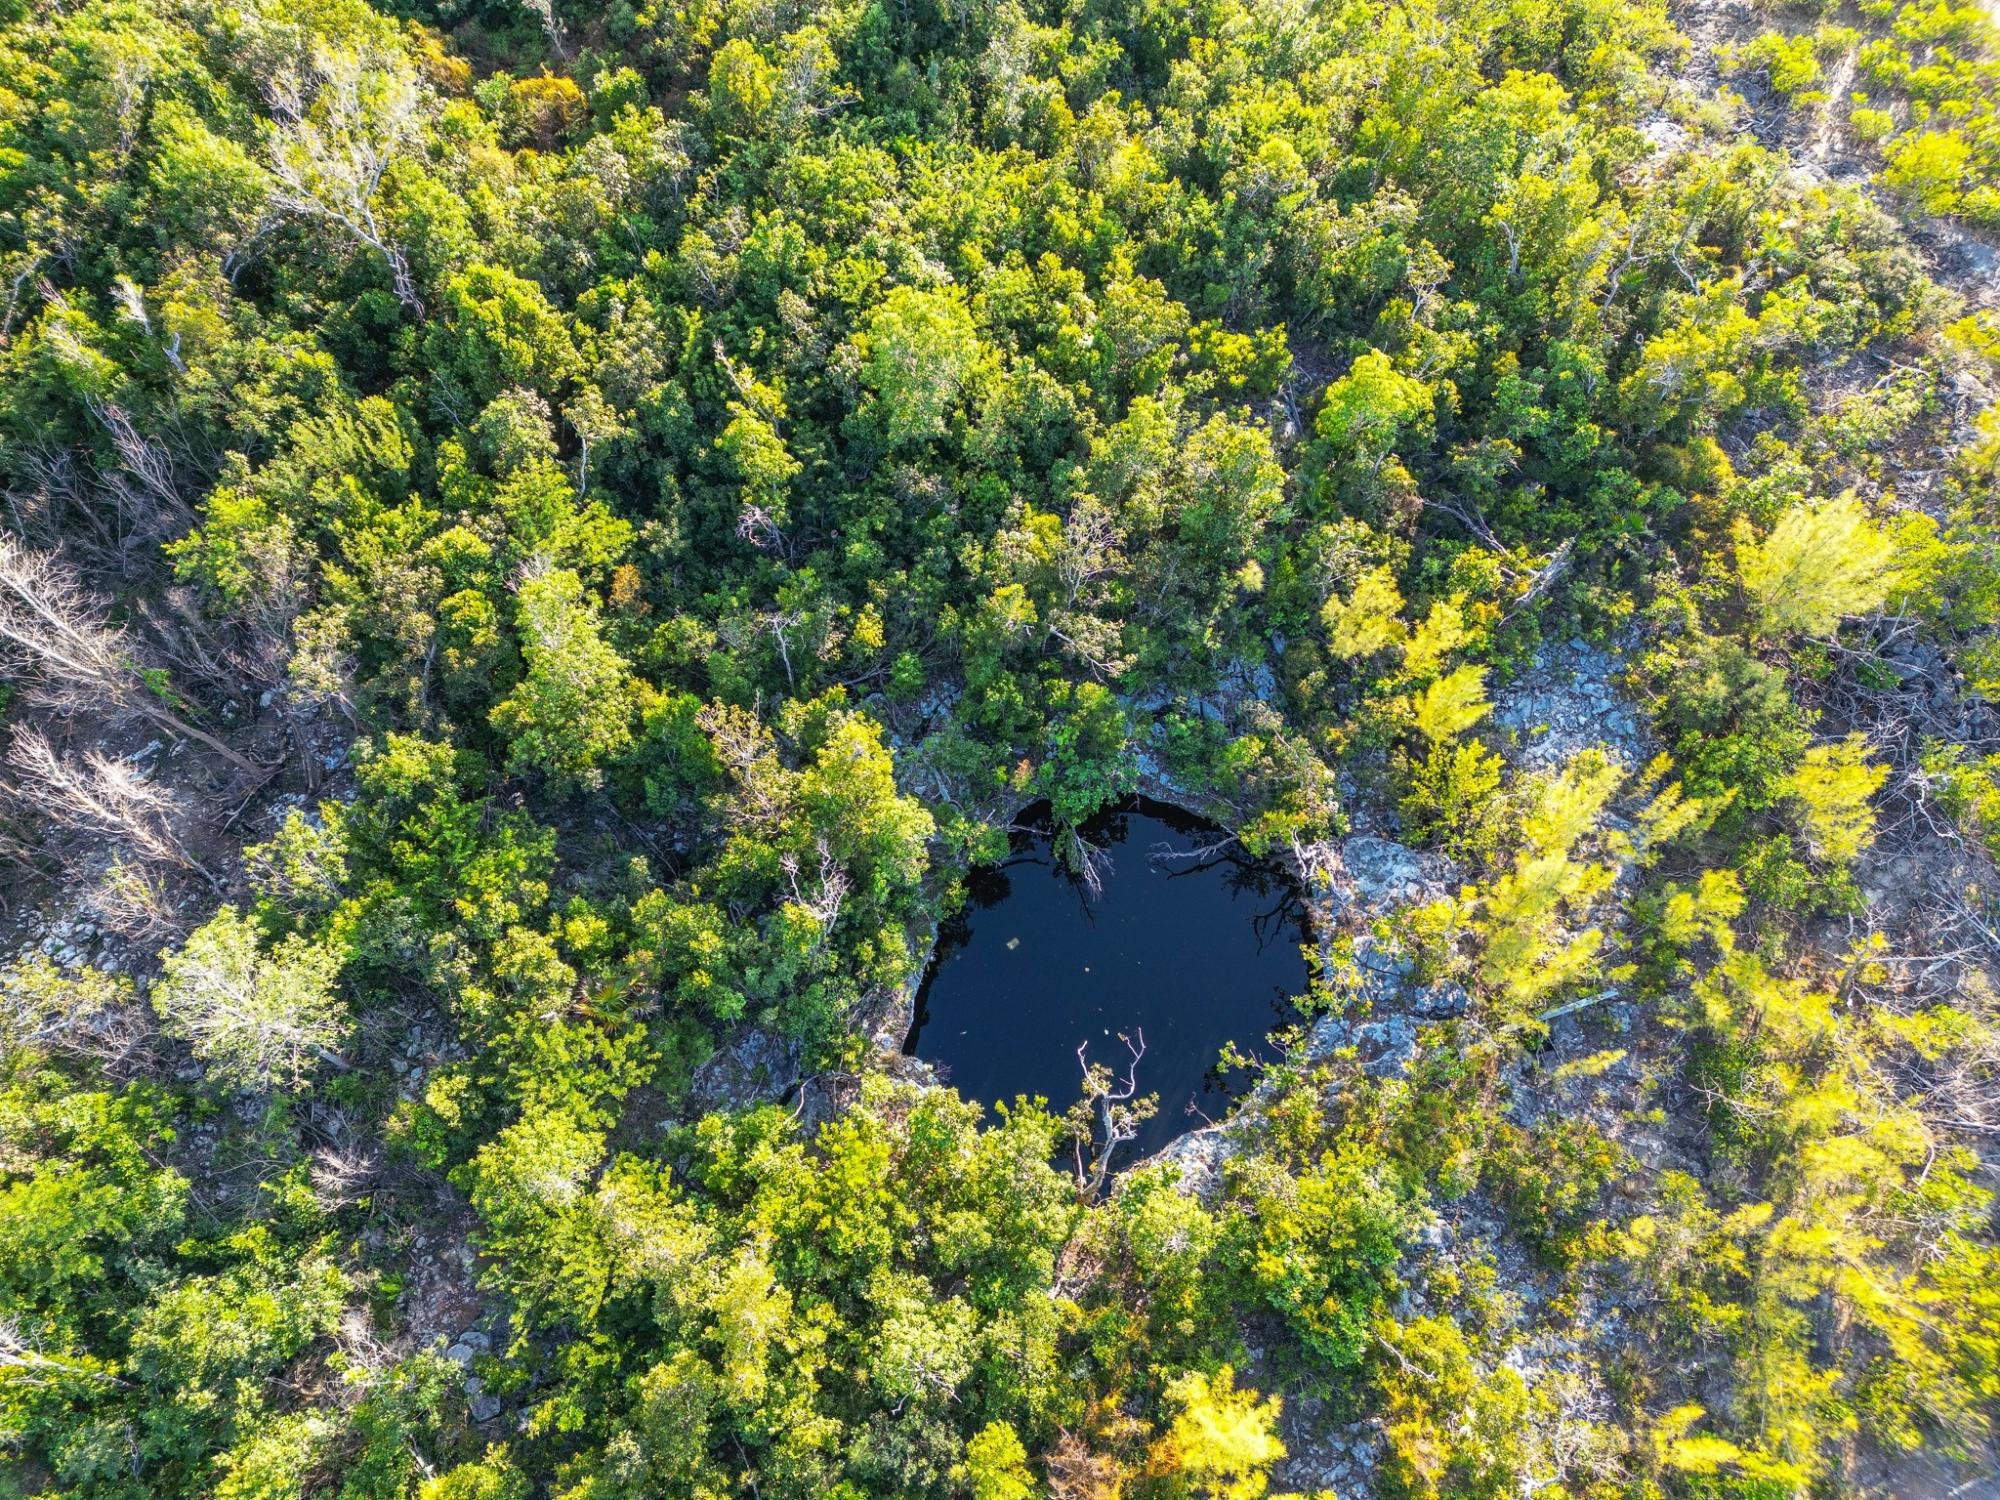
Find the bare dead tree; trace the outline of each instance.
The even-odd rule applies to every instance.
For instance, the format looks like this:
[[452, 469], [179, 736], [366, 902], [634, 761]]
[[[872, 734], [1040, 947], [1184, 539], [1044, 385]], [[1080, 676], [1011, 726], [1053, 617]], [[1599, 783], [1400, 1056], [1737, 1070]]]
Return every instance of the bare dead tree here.
[[830, 117], [852, 103], [856, 97], [853, 90], [839, 85], [837, 59], [830, 45], [822, 37], [796, 46], [788, 60], [778, 94], [777, 107], [780, 127], [788, 132], [802, 128], [810, 121]]
[[790, 850], [780, 857], [780, 865], [788, 880], [794, 904], [813, 918], [819, 931], [812, 948], [815, 953], [823, 949], [829, 939], [850, 888], [850, 877], [841, 866], [824, 839], [817, 839], [816, 846], [819, 869], [809, 889], [801, 886], [799, 857]]
[[1549, 1407], [1543, 1419], [1535, 1424], [1528, 1440], [1550, 1479], [1568, 1482], [1618, 1476], [1621, 1471], [1617, 1450], [1608, 1437], [1605, 1425], [1610, 1403], [1603, 1386], [1575, 1369], [1550, 1369], [1539, 1386], [1549, 1397]]
[[350, 651], [346, 610], [340, 606], [320, 606], [301, 615], [293, 622], [292, 653], [287, 665], [286, 699], [304, 710], [325, 706], [333, 708], [352, 723], [356, 719], [354, 674], [355, 664]]
[[1067, 1119], [1074, 1143], [1075, 1175], [1079, 1197], [1087, 1202], [1100, 1196], [1110, 1176], [1113, 1156], [1118, 1147], [1135, 1139], [1142, 1125], [1158, 1111], [1158, 1095], [1137, 1096], [1136, 1075], [1147, 1046], [1140, 1028], [1136, 1044], [1121, 1031], [1119, 1039], [1127, 1049], [1130, 1059], [1123, 1079], [1116, 1077], [1108, 1065], [1086, 1061], [1087, 1039], [1076, 1051], [1083, 1074], [1083, 1097], [1069, 1110]]
[[[122, 404], [85, 391], [84, 406], [107, 437], [116, 462], [95, 469], [96, 490], [88, 491], [69, 456], [30, 455], [29, 469], [57, 482], [44, 485], [44, 491], [71, 501], [61, 510], [64, 522], [87, 525], [118, 558], [120, 570], [128, 572], [132, 553], [149, 552], [154, 544], [184, 533], [195, 519], [175, 480], [173, 458], [163, 443], [142, 433]], [[78, 336], [67, 318], [56, 316], [45, 320], [43, 339], [63, 361], [84, 366], [97, 357]], [[134, 318], [150, 332], [151, 326], [136, 286], [122, 280], [118, 290], [128, 318]], [[67, 309], [67, 298], [52, 282], [42, 281], [39, 293], [51, 309]], [[177, 347], [170, 356], [178, 361]]]
[[1177, 849], [1164, 842], [1156, 844], [1149, 853], [1149, 861], [1156, 866], [1184, 864], [1198, 870], [1225, 859], [1241, 842], [1237, 834], [1225, 834], [1220, 837], [1191, 848]]
[[791, 655], [791, 633], [809, 621], [809, 616], [802, 610], [773, 609], [759, 616], [757, 623], [770, 633], [776, 647], [791, 690], [796, 691], [796, 681]]
[[130, 763], [87, 751], [79, 760], [62, 758], [39, 729], [17, 729], [6, 763], [13, 775], [0, 780], [0, 793], [40, 808], [51, 831], [76, 830], [119, 840], [141, 858], [195, 873], [220, 892], [221, 882], [194, 858], [171, 828], [172, 801], [161, 789], [140, 778]]
[[33, 551], [8, 534], [0, 533], [0, 660], [11, 657], [16, 668], [32, 675], [33, 700], [60, 713], [97, 712], [143, 717], [171, 733], [204, 745], [241, 771], [257, 775], [262, 769], [176, 711], [146, 680], [125, 631], [105, 624], [103, 610], [54, 554]]
[[[33, 867], [45, 853], [45, 823], [35, 808], [25, 806], [0, 806], [0, 869], [11, 867]], [[12, 910], [4, 896], [0, 896], [0, 911]]]
[[1575, 538], [1564, 539], [1555, 551], [1537, 572], [1529, 586], [1516, 600], [1502, 619], [1503, 625], [1518, 615], [1532, 604], [1548, 595], [1567, 570], [1572, 559]]
[[567, 40], [566, 28], [555, 12], [553, 0], [521, 0], [525, 7], [538, 18], [551, 47], [559, 59], [567, 60], [570, 56]]
[[20, 536], [50, 543], [58, 539], [69, 515], [74, 514], [101, 539], [109, 542], [111, 534], [88, 502], [88, 493], [71, 450], [51, 445], [23, 443], [10, 453], [16, 469], [29, 482], [8, 487], [5, 493], [8, 523]]
[[349, 1028], [349, 1013], [336, 988], [340, 959], [330, 947], [290, 935], [268, 953], [261, 950], [255, 926], [226, 904], [177, 950], [163, 956], [163, 971], [149, 995], [167, 1034], [187, 1042], [215, 1080], [232, 1087], [261, 1090], [280, 1085], [297, 1090], [317, 1062], [345, 1072], [353, 1065], [337, 1050]]
[[145, 504], [135, 509], [146, 531], [168, 533], [182, 529], [182, 525], [193, 517], [174, 482], [170, 458], [159, 444], [140, 433], [127, 412], [117, 402], [89, 401], [92, 414], [111, 438], [122, 471], [139, 492]]
[[159, 871], [143, 862], [135, 862], [114, 854], [102, 876], [83, 898], [84, 909], [102, 927], [135, 943], [147, 943], [154, 946], [181, 933], [184, 927]]
[[1484, 548], [1504, 558], [1509, 555], [1510, 550], [1492, 530], [1489, 524], [1476, 513], [1452, 503], [1429, 496], [1419, 496], [1419, 503], [1422, 508], [1441, 512], [1460, 522]]
[[12, 1372], [15, 1379], [31, 1384], [45, 1384], [64, 1379], [86, 1379], [117, 1385], [125, 1383], [99, 1367], [41, 1353], [12, 1319], [0, 1319], [0, 1370]]
[[1064, 610], [1090, 609], [1102, 600], [1101, 581], [1115, 576], [1125, 562], [1115, 519], [1108, 506], [1094, 497], [1084, 496], [1075, 503], [1063, 524], [1063, 546], [1057, 557], [1057, 569], [1063, 592]]
[[[1061, 544], [1053, 559], [1060, 592], [1041, 612], [1039, 640], [1043, 649], [1053, 639], [1101, 680], [1114, 679], [1130, 667], [1130, 659], [1120, 651], [1123, 625], [1096, 612], [1108, 603], [1111, 584], [1127, 564], [1114, 514], [1102, 502], [1087, 496], [1077, 501], [1063, 523]], [[1030, 543], [1026, 527], [1012, 524], [997, 544], [1020, 574], [1042, 567], [1038, 543]], [[1164, 586], [1154, 591], [1163, 599], [1172, 591]], [[1025, 632], [1035, 627], [1024, 621], [1019, 629]]]
[[286, 67], [268, 87], [269, 103], [276, 123], [270, 139], [271, 206], [278, 214], [330, 224], [384, 259], [398, 301], [421, 316], [423, 309], [407, 258], [378, 213], [378, 200], [385, 173], [416, 137], [420, 128], [422, 96], [412, 69], [399, 60], [369, 57], [354, 51], [321, 47], [314, 50], [303, 71]]
[[1119, 1493], [1125, 1482], [1125, 1468], [1113, 1454], [1092, 1451], [1084, 1438], [1064, 1432], [1060, 1444], [1046, 1459], [1050, 1500], [1090, 1500]]
[[1077, 827], [1061, 829], [1055, 840], [1055, 848], [1059, 860], [1083, 887], [1088, 896], [1093, 899], [1101, 894], [1105, 878], [1114, 863], [1107, 847], [1090, 842]]
[[1508, 278], [1510, 282], [1518, 277], [1521, 249], [1521, 236], [1510, 215], [1502, 215], [1497, 205], [1488, 222], [1498, 229], [1504, 238], [1508, 248]]
[[0, 313], [0, 348], [9, 342], [15, 321], [20, 312], [24, 290], [29, 282], [36, 279], [47, 252], [28, 247], [6, 258], [0, 274], [7, 274], [7, 293], [4, 313]]
[[786, 538], [770, 508], [755, 502], [745, 500], [740, 510], [736, 531], [738, 538], [760, 550], [783, 552], [786, 548]]
[[146, 1010], [134, 1002], [129, 985], [120, 978], [91, 968], [67, 975], [47, 958], [36, 956], [0, 969], [0, 1048], [28, 1046], [112, 1065], [122, 1061], [143, 1043], [151, 1028]]
[[309, 1169], [313, 1198], [323, 1211], [330, 1213], [359, 1202], [382, 1174], [383, 1159], [380, 1147], [367, 1142], [346, 1141], [319, 1145], [313, 1152]]
[[322, 666], [312, 653], [315, 639], [301, 621], [311, 590], [296, 549], [282, 539], [251, 546], [249, 558], [258, 579], [257, 587], [237, 602], [228, 623], [218, 623], [205, 614], [193, 589], [173, 588], [141, 607], [154, 652], [172, 669], [176, 680], [194, 682], [221, 696], [256, 687], [275, 690], [267, 694], [312, 788], [316, 789], [318, 764], [307, 736], [308, 722], [320, 706], [332, 702], [344, 708], [349, 701], [346, 691], [324, 692], [313, 674]]
[[[122, 315], [150, 336], [156, 335], [141, 288], [127, 276], [121, 275], [114, 279], [113, 292]], [[162, 347], [162, 354], [176, 374], [186, 374], [186, 365], [180, 355], [180, 335], [176, 332]]]
[[[350, 1306], [337, 1321], [332, 1337], [342, 1357], [341, 1388], [347, 1400], [359, 1399], [362, 1395], [392, 1387], [399, 1379], [407, 1379], [408, 1366], [398, 1358], [397, 1349], [381, 1335], [365, 1306]], [[420, 1477], [430, 1479], [434, 1473], [432, 1467], [419, 1455], [417, 1459]]]
[[[253, 686], [271, 686], [282, 680], [286, 655], [283, 633], [261, 631], [247, 619], [238, 619], [236, 628], [221, 626], [204, 616], [191, 589], [171, 588], [153, 598], [137, 601], [135, 610], [146, 627], [149, 653], [156, 663], [169, 669], [175, 679], [226, 698]], [[251, 619], [260, 613], [252, 606]]]
[[704, 707], [697, 713], [697, 724], [708, 737], [717, 754], [735, 778], [739, 790], [728, 816], [745, 826], [770, 827], [784, 818], [791, 810], [792, 777], [779, 762], [776, 740], [754, 711], [717, 702]]
[[1322, 839], [1310, 840], [1295, 834], [1290, 842], [1292, 856], [1309, 896], [1327, 889], [1344, 868], [1340, 845], [1335, 841]]

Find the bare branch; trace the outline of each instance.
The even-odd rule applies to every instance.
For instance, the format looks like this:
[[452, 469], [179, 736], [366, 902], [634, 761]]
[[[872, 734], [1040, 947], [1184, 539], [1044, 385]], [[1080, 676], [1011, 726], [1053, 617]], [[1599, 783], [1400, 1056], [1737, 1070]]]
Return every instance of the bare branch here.
[[261, 769], [219, 739], [192, 724], [168, 705], [143, 677], [124, 631], [105, 624], [102, 610], [53, 554], [33, 552], [9, 534], [0, 533], [0, 661], [11, 657], [18, 668], [32, 674], [35, 701], [62, 713], [89, 711], [136, 714], [181, 737], [203, 744], [240, 770], [255, 774]]
[[38, 955], [0, 969], [0, 1045], [10, 1049], [28, 1046], [112, 1064], [126, 1057], [143, 1041], [149, 1029], [146, 1013], [133, 1000], [128, 982], [90, 967], [68, 975], [49, 960]]
[[378, 214], [378, 193], [389, 166], [415, 139], [420, 128], [422, 96], [413, 72], [399, 59], [366, 57], [356, 52], [321, 47], [314, 50], [304, 73], [287, 67], [271, 84], [268, 97], [276, 125], [270, 138], [271, 204], [279, 213], [332, 224], [385, 260], [398, 301], [421, 316], [423, 308], [408, 261]]
[[[1087, 1040], [1078, 1046], [1077, 1057], [1084, 1074], [1083, 1095], [1067, 1116], [1075, 1147], [1075, 1173], [1079, 1197], [1087, 1201], [1099, 1197], [1110, 1177], [1112, 1160], [1117, 1147], [1136, 1138], [1142, 1125], [1158, 1111], [1158, 1095], [1137, 1097], [1137, 1069], [1147, 1050], [1142, 1028], [1135, 1042], [1123, 1032], [1118, 1035], [1130, 1058], [1124, 1078], [1117, 1078], [1107, 1065], [1087, 1061]], [[1087, 1160], [1086, 1154], [1101, 1131], [1102, 1143]]]
[[16, 1378], [31, 1384], [46, 1384], [62, 1378], [81, 1378], [117, 1385], [124, 1383], [104, 1370], [94, 1366], [42, 1354], [11, 1319], [0, 1320], [0, 1370], [12, 1372]]
[[165, 793], [139, 776], [130, 763], [89, 751], [79, 760], [63, 759], [39, 729], [17, 729], [6, 763], [19, 775], [11, 784], [0, 782], [0, 789], [43, 810], [51, 830], [67, 827], [118, 839], [143, 859], [196, 873], [219, 891], [221, 883], [191, 855], [169, 826], [172, 804]]

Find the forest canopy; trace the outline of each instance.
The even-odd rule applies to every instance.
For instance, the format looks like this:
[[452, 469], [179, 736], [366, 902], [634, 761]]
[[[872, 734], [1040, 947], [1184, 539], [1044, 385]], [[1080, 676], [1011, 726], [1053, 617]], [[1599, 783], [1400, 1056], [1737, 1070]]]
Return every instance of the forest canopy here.
[[[1719, 1500], [1979, 1492], [2000, 1472], [2000, 1030], [2000, 340], [1994, 23], [1974, 9], [1886, 0], [1739, 16], [1655, 0], [0, 0], [0, 926], [0, 1334], [0, 1493], [94, 1500], [862, 1500], [866, 1498]], [[1141, 790], [1198, 812], [1305, 892], [1315, 935], [1298, 1024], [1229, 1056], [1255, 1087], [1194, 1149], [1135, 1159], [1146, 1074], [1085, 1067], [1072, 1096], [981, 1107], [899, 1052], [935, 933], [1032, 805], [1087, 883], [1091, 817]]]

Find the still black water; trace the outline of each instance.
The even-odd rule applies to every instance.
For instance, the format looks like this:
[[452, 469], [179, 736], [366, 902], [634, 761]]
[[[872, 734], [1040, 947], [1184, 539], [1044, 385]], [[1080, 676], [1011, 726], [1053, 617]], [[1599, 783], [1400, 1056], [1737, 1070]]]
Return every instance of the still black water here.
[[1215, 1064], [1225, 1042], [1254, 1051], [1270, 1030], [1294, 1018], [1292, 1000], [1306, 990], [1305, 927], [1296, 889], [1281, 871], [1227, 854], [1194, 855], [1225, 837], [1216, 827], [1162, 803], [1138, 799], [1085, 825], [1085, 836], [1109, 855], [1100, 890], [1093, 896], [1056, 860], [1045, 819], [1025, 818], [1006, 862], [970, 873], [967, 908], [941, 931], [937, 955], [923, 983], [906, 1050], [931, 1063], [963, 1095], [989, 1104], [1039, 1094], [1059, 1112], [1080, 1096], [1079, 1043], [1122, 1078], [1130, 1059], [1118, 1033], [1146, 1040], [1137, 1091], [1160, 1095], [1160, 1110], [1120, 1157], [1127, 1164], [1222, 1111], [1250, 1082], [1240, 1070], [1223, 1076]]

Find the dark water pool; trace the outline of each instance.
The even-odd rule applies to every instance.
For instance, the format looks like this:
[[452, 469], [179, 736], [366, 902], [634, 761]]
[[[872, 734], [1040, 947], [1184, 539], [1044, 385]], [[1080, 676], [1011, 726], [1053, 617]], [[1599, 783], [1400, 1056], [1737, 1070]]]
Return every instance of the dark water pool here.
[[1117, 1034], [1143, 1034], [1147, 1050], [1138, 1068], [1138, 1092], [1159, 1094], [1159, 1112], [1119, 1157], [1126, 1165], [1222, 1110], [1250, 1082], [1240, 1070], [1225, 1076], [1216, 1067], [1219, 1051], [1232, 1039], [1247, 1053], [1294, 1014], [1291, 1003], [1307, 986], [1303, 916], [1294, 886], [1280, 871], [1225, 853], [1196, 854], [1224, 837], [1215, 827], [1174, 808], [1137, 798], [1121, 810], [1095, 819], [1083, 832], [1108, 856], [1099, 891], [1093, 896], [1056, 860], [1045, 819], [1027, 818], [1005, 863], [972, 872], [966, 909], [941, 932], [937, 956], [923, 982], [906, 1050], [931, 1063], [966, 1097], [991, 1103], [1040, 1094], [1059, 1112], [1080, 1096], [1079, 1042], [1122, 1077], [1130, 1059]]

